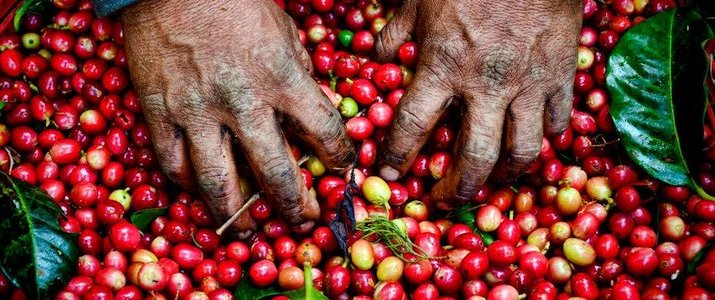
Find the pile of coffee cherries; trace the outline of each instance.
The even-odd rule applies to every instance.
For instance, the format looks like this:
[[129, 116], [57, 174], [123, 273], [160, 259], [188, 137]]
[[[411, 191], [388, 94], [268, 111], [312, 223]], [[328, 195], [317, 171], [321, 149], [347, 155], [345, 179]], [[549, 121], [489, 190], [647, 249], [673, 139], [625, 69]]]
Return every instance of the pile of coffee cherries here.
[[[609, 114], [609, 96], [605, 88], [606, 60], [621, 35], [631, 27], [657, 12], [675, 7], [673, 0], [585, 0], [570, 126], [563, 134], [544, 140], [539, 158], [515, 185], [489, 184], [481, 187], [470, 205], [473, 224], [464, 224], [430, 200], [429, 191], [448, 169], [457, 129], [454, 112], [447, 112], [403, 180], [388, 183], [376, 173], [375, 158], [398, 104], [412, 78], [419, 51], [415, 42], [405, 41], [393, 63], [377, 63], [371, 55], [377, 35], [400, 6], [368, 0], [276, 0], [296, 22], [303, 43], [311, 55], [317, 81], [339, 110], [358, 151], [355, 179], [360, 191], [353, 199], [358, 223], [382, 218], [408, 238], [407, 251], [393, 252], [394, 242], [358, 232], [348, 238], [348, 256], [343, 255], [328, 225], [343, 198], [348, 177], [328, 173], [316, 157], [301, 160], [305, 182], [321, 202], [322, 216], [315, 228], [306, 234], [296, 233], [260, 198], [247, 211], [259, 225], [257, 232], [244, 241], [218, 236], [210, 210], [199, 196], [174, 186], [158, 168], [149, 131], [128, 73], [122, 25], [116, 18], [96, 19], [89, 0], [53, 0], [53, 15], [28, 14], [22, 19], [20, 31], [0, 34], [0, 101], [5, 103], [0, 120], [0, 170], [44, 190], [63, 212], [60, 224], [65, 231], [78, 234], [77, 243], [81, 253], [74, 274], [55, 299], [234, 299], [236, 287], [242, 279], [258, 289], [294, 290], [305, 286], [304, 264], [309, 264], [313, 286], [330, 299], [711, 299], [715, 294], [715, 252], [707, 249], [715, 237], [715, 202], [704, 200], [685, 187], [670, 186], [646, 176], [625, 157]], [[708, 193], [715, 194], [715, 147], [708, 147], [697, 180]], [[128, 218], [136, 211], [166, 206], [167, 210], [142, 231]], [[0, 299], [26, 299], [26, 294], [0, 274]], [[715, 145], [714, 124], [704, 123], [707, 145]], [[686, 268], [700, 254], [699, 263], [693, 271]], [[252, 196], [246, 180], [242, 181], [246, 198]], [[293, 148], [297, 160], [306, 155], [297, 147]]]

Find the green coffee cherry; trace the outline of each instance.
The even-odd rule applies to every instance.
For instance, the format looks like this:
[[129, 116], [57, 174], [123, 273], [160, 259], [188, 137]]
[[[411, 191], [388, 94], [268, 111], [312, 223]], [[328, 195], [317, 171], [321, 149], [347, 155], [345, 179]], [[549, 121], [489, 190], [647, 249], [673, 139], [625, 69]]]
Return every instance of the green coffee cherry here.
[[376, 176], [371, 176], [366, 178], [362, 185], [362, 192], [365, 198], [370, 202], [374, 204], [382, 206], [387, 204], [391, 196], [391, 190], [387, 183], [381, 178]]
[[22, 40], [23, 46], [25, 49], [32, 50], [37, 49], [40, 45], [40, 38], [39, 34], [30, 32], [31, 33], [26, 33], [22, 35]]
[[315, 177], [318, 177], [324, 174], [326, 170], [324, 165], [322, 163], [318, 158], [314, 156], [310, 156], [306, 162], [305, 165], [306, 169]]
[[339, 41], [344, 47], [349, 48], [351, 44], [354, 35], [352, 31], [348, 30], [341, 30], [338, 34], [338, 39]]
[[124, 189], [118, 189], [114, 191], [109, 195], [108, 199], [120, 203], [125, 210], [125, 211], [130, 209], [131, 205], [131, 196], [128, 190]]
[[358, 105], [356, 101], [352, 98], [350, 97], [346, 97], [344, 98], [343, 98], [339, 105], [339, 109], [341, 113], [342, 116], [348, 118], [354, 117], [358, 112]]

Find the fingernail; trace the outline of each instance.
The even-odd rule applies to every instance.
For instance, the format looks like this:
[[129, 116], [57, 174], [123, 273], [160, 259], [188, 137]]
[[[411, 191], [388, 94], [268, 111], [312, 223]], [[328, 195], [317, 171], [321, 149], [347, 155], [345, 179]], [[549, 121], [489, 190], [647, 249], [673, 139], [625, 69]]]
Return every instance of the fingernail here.
[[246, 231], [242, 231], [236, 234], [236, 237], [241, 240], [247, 239], [249, 237], [253, 234], [253, 231], [251, 230], [244, 230]]
[[434, 205], [440, 210], [454, 210], [455, 208], [451, 203], [445, 202], [438, 202]]
[[385, 165], [380, 168], [380, 176], [384, 179], [388, 181], [395, 181], [399, 178], [400, 172], [397, 170], [388, 165]]
[[309, 231], [314, 227], [315, 223], [313, 221], [309, 221], [295, 227], [294, 230], [296, 233], [301, 234], [307, 233]]

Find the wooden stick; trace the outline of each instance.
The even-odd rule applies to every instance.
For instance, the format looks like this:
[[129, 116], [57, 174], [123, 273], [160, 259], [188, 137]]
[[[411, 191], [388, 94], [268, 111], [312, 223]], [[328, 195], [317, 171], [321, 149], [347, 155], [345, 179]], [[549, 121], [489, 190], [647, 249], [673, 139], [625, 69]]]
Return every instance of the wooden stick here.
[[300, 158], [297, 162], [297, 165], [300, 166], [305, 163], [309, 158], [310, 160], [311, 155], [304, 155], [304, 156]]
[[237, 211], [220, 227], [216, 230], [216, 234], [220, 236], [222, 235], [224, 231], [242, 215], [255, 201], [259, 199], [259, 193], [254, 193], [249, 199], [241, 208]]

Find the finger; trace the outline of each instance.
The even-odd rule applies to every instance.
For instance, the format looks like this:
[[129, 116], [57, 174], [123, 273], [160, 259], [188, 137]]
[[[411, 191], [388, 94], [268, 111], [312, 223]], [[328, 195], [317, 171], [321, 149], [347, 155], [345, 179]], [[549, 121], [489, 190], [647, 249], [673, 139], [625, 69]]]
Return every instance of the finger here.
[[396, 12], [392, 20], [382, 29], [377, 38], [375, 45], [375, 50], [378, 60], [385, 61], [392, 61], [396, 55], [399, 48], [410, 36], [414, 29], [417, 15], [417, 1], [412, 0], [408, 0], [403, 5], [400, 10]]
[[[217, 222], [221, 224], [227, 220], [242, 207], [244, 200], [240, 189], [238, 173], [231, 149], [231, 136], [227, 129], [222, 129], [218, 123], [213, 124], [205, 122], [212, 125], [195, 126], [186, 129], [189, 135], [191, 158], [196, 173], [196, 177], [201, 192], [208, 204], [212, 209]], [[244, 214], [230, 227], [239, 232], [255, 229], [255, 223], [250, 219], [249, 214]]]
[[288, 42], [293, 46], [295, 53], [299, 59], [302, 65], [309, 73], [313, 74], [313, 66], [311, 58], [301, 41], [297, 27], [295, 21], [283, 10], [282, 10], [277, 6], [270, 6], [269, 9], [273, 11], [272, 16], [276, 16], [277, 20], [276, 20], [283, 28], [289, 35], [291, 40]]
[[313, 73], [313, 66], [311, 58], [308, 52], [302, 43], [299, 35], [298, 30], [295, 24], [290, 17], [286, 16], [288, 19], [287, 23], [289, 28], [288, 29], [291, 34], [294, 49], [298, 55], [300, 61], [303, 67], [311, 74]]
[[453, 93], [448, 89], [438, 84], [427, 75], [424, 71], [418, 70], [412, 84], [398, 105], [392, 127], [389, 131], [385, 140], [384, 150], [380, 157], [381, 166], [380, 173], [386, 180], [396, 180], [400, 175], [404, 175], [409, 168], [420, 149], [428, 139], [441, 114], [446, 108]]
[[320, 214], [320, 210], [316, 199], [310, 194], [303, 181], [301, 173], [287, 143], [282, 135], [281, 130], [275, 118], [273, 109], [266, 106], [252, 109], [250, 113], [236, 113], [235, 118], [240, 121], [232, 129], [236, 132], [250, 166], [254, 172], [258, 182], [266, 194], [273, 208], [277, 210], [286, 221], [294, 225], [312, 226], [314, 220], [317, 220]]
[[324, 165], [328, 168], [340, 173], [351, 167], [355, 153], [354, 145], [347, 135], [339, 113], [331, 102], [307, 74], [302, 74], [303, 80], [296, 81], [296, 85], [285, 93], [285, 98], [291, 103], [284, 103], [280, 108], [287, 118], [290, 124], [291, 132], [295, 134], [310, 146]]
[[[540, 78], [533, 78], [534, 73], [543, 73], [546, 86], [545, 92], [546, 108], [544, 115], [544, 130], [548, 136], [553, 136], [561, 133], [567, 128], [570, 118], [573, 101], [573, 89], [574, 83], [573, 79], [576, 73], [577, 65], [578, 26], [567, 26], [558, 30], [554, 30], [538, 38], [538, 49], [540, 55], [534, 57], [533, 70], [539, 70], [543, 72], [532, 72], [532, 78], [537, 82], [542, 82]], [[562, 20], [567, 20], [566, 24], [576, 24], [581, 21], [574, 15], [565, 15]], [[547, 79], [549, 75], [551, 79]]]
[[310, 55], [308, 53], [304, 46], [301, 43], [299, 38], [296, 33], [296, 37], [294, 39], [294, 46], [297, 52], [302, 65], [305, 69], [307, 71], [311, 74], [312, 74], [314, 70]]
[[145, 116], [151, 133], [154, 146], [158, 161], [163, 171], [171, 181], [184, 187], [191, 188], [195, 187], [190, 160], [188, 153], [186, 138], [182, 129], [168, 121], [170, 119], [166, 113], [162, 94], [155, 94], [142, 97], [142, 104], [144, 108]]
[[546, 111], [544, 117], [544, 124], [543, 126], [547, 135], [551, 136], [559, 134], [565, 130], [569, 123], [573, 103], [572, 96], [573, 96], [572, 85], [564, 85], [566, 86], [561, 86], [546, 94]]
[[475, 196], [479, 188], [486, 180], [498, 159], [505, 113], [504, 100], [491, 96], [481, 94], [465, 95], [466, 110], [460, 131], [460, 135], [457, 140], [454, 163], [449, 167], [445, 176], [434, 186], [431, 196], [435, 201], [440, 202], [455, 200], [461, 203], [469, 201]]
[[534, 93], [524, 93], [513, 100], [506, 115], [503, 150], [501, 151], [503, 155], [499, 159], [492, 173], [492, 178], [498, 181], [513, 181], [525, 171], [538, 157], [543, 138], [543, 122], [534, 122], [534, 120], [543, 120], [543, 100], [533, 99]]

